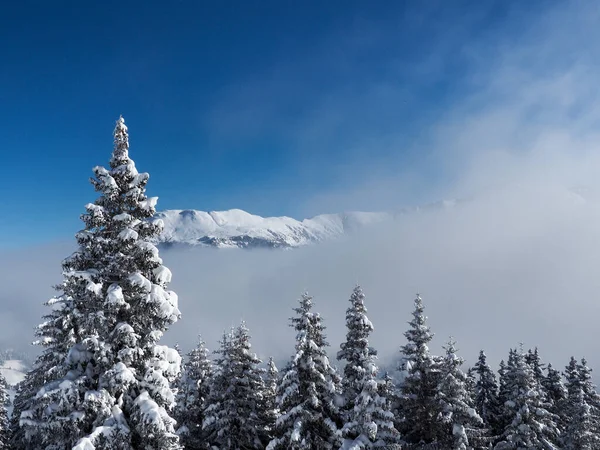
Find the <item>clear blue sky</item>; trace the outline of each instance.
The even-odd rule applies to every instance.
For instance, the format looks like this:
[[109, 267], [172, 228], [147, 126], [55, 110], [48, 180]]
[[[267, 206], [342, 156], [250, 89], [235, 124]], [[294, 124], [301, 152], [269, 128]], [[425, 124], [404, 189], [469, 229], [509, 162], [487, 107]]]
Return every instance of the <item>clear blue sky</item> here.
[[[517, 40], [536, 11], [536, 2], [478, 1], [253, 1], [30, 1], [3, 2], [0, 12], [0, 135], [3, 160], [0, 169], [2, 208], [0, 219], [0, 248], [69, 238], [80, 226], [78, 219], [84, 205], [96, 196], [88, 182], [92, 166], [106, 164], [111, 153], [114, 121], [122, 113], [131, 131], [131, 154], [140, 171], [150, 172], [149, 195], [159, 195], [159, 209], [190, 208], [207, 210], [241, 208], [257, 214], [302, 216], [322, 212], [311, 199], [325, 192], [363, 181], [364, 172], [344, 168], [365, 168], [391, 157], [397, 164], [392, 170], [436, 171], [427, 165], [425, 149], [415, 145], [448, 106], [477, 87], [471, 71], [472, 55], [464, 49], [469, 43]], [[343, 205], [368, 210], [369, 204], [349, 202]], [[386, 146], [386, 136], [402, 136]]]

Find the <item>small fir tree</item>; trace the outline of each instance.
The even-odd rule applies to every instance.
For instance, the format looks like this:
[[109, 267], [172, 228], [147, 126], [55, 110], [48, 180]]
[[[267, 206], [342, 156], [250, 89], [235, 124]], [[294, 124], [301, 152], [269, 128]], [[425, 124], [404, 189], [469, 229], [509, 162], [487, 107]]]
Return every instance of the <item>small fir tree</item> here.
[[492, 435], [502, 432], [499, 427], [500, 405], [498, 395], [498, 386], [495, 375], [488, 363], [486, 353], [481, 349], [477, 363], [473, 366], [476, 376], [474, 403], [476, 410], [483, 421], [485, 427], [489, 429]]
[[445, 348], [446, 354], [441, 364], [440, 371], [440, 379], [437, 397], [441, 407], [441, 413], [440, 420], [444, 427], [444, 435], [441, 436], [440, 441], [444, 448], [450, 450], [466, 450], [472, 446], [468, 439], [482, 435], [480, 431], [483, 421], [475, 409], [467, 387], [468, 381], [467, 376], [460, 368], [465, 361], [456, 354], [455, 342], [451, 339]]
[[177, 432], [185, 449], [204, 450], [210, 448], [202, 428], [202, 424], [204, 420], [204, 411], [207, 406], [207, 400], [213, 373], [213, 367], [204, 341], [199, 337], [196, 347], [188, 353], [178, 385], [177, 403], [175, 415], [178, 425]]
[[214, 388], [211, 392], [209, 398], [209, 404], [205, 412], [206, 417], [204, 421], [205, 428], [212, 431], [212, 435], [208, 436], [208, 440], [215, 446], [222, 450], [255, 449], [263, 449], [266, 438], [266, 416], [264, 400], [264, 382], [262, 377], [265, 370], [259, 367], [261, 361], [251, 350], [249, 331], [244, 322], [232, 332], [230, 336], [222, 342], [221, 354], [217, 362], [219, 369], [216, 375]]
[[267, 422], [266, 429], [270, 441], [272, 439], [276, 421], [279, 415], [279, 411], [277, 403], [277, 389], [279, 382], [279, 372], [272, 357], [270, 357], [268, 362], [267, 369], [265, 376], [265, 386], [264, 397], [266, 417]]
[[296, 352], [285, 369], [278, 390], [278, 405], [280, 415], [276, 423], [274, 437], [266, 448], [270, 450], [328, 450], [337, 449], [341, 445], [339, 401], [340, 391], [340, 378], [330, 363], [326, 353], [327, 343], [325, 339], [323, 322], [320, 315], [312, 311], [312, 297], [304, 293], [301, 298], [299, 307], [295, 308], [296, 316], [291, 319], [292, 325], [296, 331]]
[[538, 449], [551, 450], [558, 448], [559, 432], [556, 422], [557, 417], [545, 409], [542, 394], [534, 377], [533, 369], [526, 361], [526, 356], [522, 350], [512, 353], [509, 366], [507, 368], [507, 388], [510, 396], [504, 405], [512, 420], [506, 427], [499, 441], [494, 448], [498, 450]]
[[386, 409], [388, 405], [387, 399], [379, 397], [379, 388], [377, 380], [376, 352], [369, 344], [369, 337], [373, 330], [373, 326], [367, 316], [367, 311], [364, 302], [364, 294], [360, 286], [355, 286], [350, 299], [351, 304], [346, 313], [347, 334], [346, 341], [340, 345], [341, 349], [338, 353], [338, 360], [345, 361], [344, 376], [342, 383], [342, 393], [344, 401], [344, 411], [343, 416], [345, 423], [342, 430], [342, 434], [345, 439], [345, 446], [351, 448], [372, 448], [376, 446], [388, 445], [392, 446], [398, 443], [399, 436], [393, 425], [394, 416], [390, 409]]
[[8, 388], [5, 377], [0, 373], [0, 450], [8, 450], [11, 448], [10, 443], [10, 436], [9, 421], [7, 409], [9, 402]]
[[567, 391], [563, 382], [560, 372], [554, 369], [552, 364], [548, 363], [546, 371], [546, 375], [542, 381], [542, 386], [544, 390], [549, 407], [548, 408], [550, 412], [559, 416], [560, 420], [559, 426], [562, 426], [563, 413], [567, 396]]
[[427, 324], [421, 297], [417, 295], [414, 304], [413, 319], [409, 322], [410, 328], [404, 333], [408, 342], [400, 349], [404, 359], [400, 369], [407, 373], [403, 383], [400, 387], [399, 409], [398, 415], [402, 417], [399, 425], [401, 434], [408, 444], [428, 444], [437, 442], [442, 433], [439, 418], [442, 412], [437, 397], [437, 389], [440, 377], [439, 370], [439, 364], [435, 357], [431, 355], [428, 346], [433, 337]]

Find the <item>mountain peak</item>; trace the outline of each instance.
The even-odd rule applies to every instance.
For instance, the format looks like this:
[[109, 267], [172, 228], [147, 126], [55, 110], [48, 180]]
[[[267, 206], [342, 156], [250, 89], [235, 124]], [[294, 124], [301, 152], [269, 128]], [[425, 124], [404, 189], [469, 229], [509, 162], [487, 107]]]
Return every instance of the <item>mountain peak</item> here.
[[168, 210], [156, 213], [154, 220], [162, 220], [164, 229], [159, 242], [164, 245], [198, 245], [225, 248], [248, 248], [252, 247], [275, 248], [289, 248], [302, 246], [315, 242], [334, 238], [369, 224], [380, 222], [391, 217], [391, 213], [349, 212], [337, 214], [324, 214], [300, 221], [286, 216], [276, 217], [261, 217], [239, 209], [233, 209], [224, 211]]

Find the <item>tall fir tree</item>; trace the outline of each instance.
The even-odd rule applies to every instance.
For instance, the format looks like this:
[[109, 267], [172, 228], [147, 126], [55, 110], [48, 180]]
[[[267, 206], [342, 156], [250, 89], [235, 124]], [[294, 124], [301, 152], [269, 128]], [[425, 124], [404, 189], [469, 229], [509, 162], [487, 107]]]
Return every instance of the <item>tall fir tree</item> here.
[[205, 342], [199, 337], [196, 347], [188, 353], [178, 385], [177, 404], [175, 411], [175, 416], [178, 426], [177, 432], [185, 449], [194, 450], [202, 450], [209, 449], [208, 442], [202, 427], [204, 419], [204, 411], [207, 406], [207, 400], [213, 375], [213, 368]]
[[344, 447], [357, 449], [399, 445], [399, 435], [393, 424], [394, 420], [394, 415], [388, 407], [388, 400], [379, 396], [379, 386], [377, 380], [376, 352], [369, 344], [369, 337], [373, 330], [373, 326], [366, 314], [367, 310], [364, 304], [364, 294], [360, 286], [355, 286], [350, 299], [351, 304], [346, 313], [347, 336], [346, 341], [341, 344], [341, 349], [337, 354], [338, 359], [345, 362], [342, 384], [342, 394], [344, 401], [344, 407], [343, 418], [345, 422], [342, 430], [342, 434], [345, 440]]
[[403, 361], [400, 369], [406, 371], [406, 376], [400, 388], [399, 409], [398, 414], [401, 418], [399, 424], [399, 430], [407, 444], [428, 444], [437, 442], [442, 433], [442, 429], [439, 419], [441, 412], [441, 408], [437, 398], [437, 389], [440, 378], [439, 361], [430, 353], [428, 345], [434, 336], [426, 324], [427, 318], [424, 313], [424, 306], [421, 298], [418, 294], [414, 302], [413, 319], [409, 322], [410, 328], [404, 333], [408, 343], [401, 348]]
[[496, 376], [487, 362], [487, 357], [484, 351], [481, 349], [478, 360], [474, 366], [476, 377], [474, 401], [475, 407], [484, 424], [490, 431], [492, 435], [500, 434], [502, 430], [500, 429], [499, 418], [501, 409], [498, 397], [498, 384], [496, 380]]
[[439, 440], [445, 450], [466, 450], [473, 447], [474, 441], [481, 438], [483, 421], [475, 409], [467, 386], [468, 382], [466, 374], [460, 368], [465, 361], [456, 354], [455, 342], [452, 338], [445, 347], [446, 353], [440, 367], [440, 380], [437, 390], [437, 398], [441, 406], [441, 412], [440, 421], [444, 428], [443, 433]]
[[339, 429], [341, 422], [339, 409], [340, 397], [340, 377], [330, 363], [326, 351], [328, 345], [324, 333], [325, 328], [320, 315], [312, 311], [313, 305], [312, 297], [305, 293], [301, 296], [299, 306], [295, 308], [296, 316], [291, 319], [291, 325], [296, 331], [296, 352], [284, 370], [278, 390], [278, 405], [280, 415], [275, 426], [274, 437], [266, 448], [270, 450], [326, 450], [337, 449], [341, 444], [341, 435]]
[[63, 262], [63, 282], [58, 287], [59, 295], [48, 303], [53, 309], [38, 330], [39, 341], [47, 348], [42, 357], [51, 360], [48, 368], [52, 374], [36, 392], [34, 402], [21, 399], [28, 408], [22, 411], [20, 422], [27, 448], [88, 450], [93, 449], [152, 449], [173, 450], [181, 448], [169, 413], [175, 401], [171, 385], [180, 370], [180, 358], [176, 351], [158, 343], [164, 331], [180, 317], [176, 294], [166, 289], [172, 274], [163, 264], [157, 249], [151, 242], [161, 233], [162, 221], [152, 220], [157, 199], [146, 197], [145, 190], [149, 177], [147, 173], [138, 173], [134, 163], [129, 157], [129, 139], [124, 120], [119, 118], [114, 133], [114, 147], [109, 170], [96, 166], [92, 183], [101, 196], [94, 202], [86, 205], [87, 213], [81, 216], [86, 228], [75, 235], [79, 249]]
[[556, 422], [556, 417], [544, 408], [543, 396], [535, 379], [532, 367], [526, 361], [526, 356], [522, 350], [512, 352], [507, 369], [507, 379], [508, 399], [505, 404], [505, 409], [510, 416], [511, 422], [506, 427], [499, 441], [495, 446], [495, 450], [509, 450], [530, 449], [553, 450], [558, 448], [559, 438], [559, 432]]
[[218, 371], [215, 377], [214, 389], [210, 393], [207, 407], [205, 411], [204, 428], [212, 433], [208, 437], [209, 442], [221, 450], [256, 449], [263, 449], [267, 441], [266, 418], [264, 399], [264, 393], [265, 389], [263, 377], [264, 369], [260, 368], [261, 361], [251, 350], [250, 335], [247, 326], [243, 322], [222, 343], [220, 358], [217, 361]]

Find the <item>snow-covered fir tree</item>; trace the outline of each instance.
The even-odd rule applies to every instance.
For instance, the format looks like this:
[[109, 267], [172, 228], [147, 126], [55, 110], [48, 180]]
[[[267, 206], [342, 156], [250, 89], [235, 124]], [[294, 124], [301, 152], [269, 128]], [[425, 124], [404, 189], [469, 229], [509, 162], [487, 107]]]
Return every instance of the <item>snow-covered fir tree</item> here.
[[9, 401], [8, 388], [6, 380], [0, 372], [0, 450], [7, 450], [11, 448], [10, 443], [10, 437], [9, 420], [8, 415], [7, 408]]
[[342, 393], [344, 401], [343, 418], [345, 422], [342, 430], [342, 434], [345, 440], [343, 448], [360, 449], [395, 445], [399, 443], [399, 435], [393, 426], [394, 416], [390, 409], [388, 400], [379, 396], [379, 386], [377, 380], [376, 352], [369, 344], [369, 336], [373, 330], [373, 326], [366, 314], [367, 310], [364, 304], [364, 294], [360, 286], [356, 286], [350, 298], [351, 304], [346, 313], [346, 320], [347, 330], [346, 341], [341, 344], [341, 349], [337, 354], [338, 359], [345, 362], [342, 384]]
[[600, 395], [596, 392], [596, 387], [592, 380], [592, 369], [588, 366], [585, 358], [582, 358], [580, 363], [577, 366], [579, 379], [585, 402], [589, 405], [591, 418], [594, 426], [595, 433], [600, 434]]
[[197, 345], [188, 354], [178, 383], [177, 402], [175, 413], [178, 427], [177, 432], [184, 448], [192, 450], [209, 449], [208, 442], [202, 428], [202, 424], [204, 420], [204, 411], [207, 406], [207, 400], [213, 373], [213, 367], [204, 341], [199, 337]]
[[376, 366], [372, 364], [363, 377], [361, 391], [354, 402], [354, 406], [342, 430], [344, 441], [341, 448], [345, 450], [352, 450], [382, 448], [390, 449], [395, 448], [400, 448], [400, 435], [394, 427], [394, 415], [388, 408], [389, 404], [386, 398], [380, 396], [378, 383], [376, 379]]
[[542, 385], [545, 377], [544, 372], [545, 366], [542, 362], [537, 347], [533, 350], [529, 349], [526, 358], [526, 362], [530, 365], [534, 379], [538, 385]]
[[460, 368], [465, 361], [456, 354], [455, 342], [452, 338], [445, 347], [446, 353], [440, 367], [440, 380], [437, 390], [437, 398], [441, 406], [441, 415], [439, 419], [444, 428], [444, 434], [440, 437], [439, 442], [445, 450], [466, 450], [472, 447], [475, 440], [481, 438], [483, 421], [475, 409], [469, 392], [467, 388], [467, 376]]
[[409, 323], [410, 327], [404, 334], [408, 342], [401, 349], [403, 360], [400, 370], [406, 371], [406, 376], [400, 388], [399, 409], [397, 414], [401, 418], [399, 422], [399, 430], [407, 444], [417, 445], [435, 443], [443, 433], [442, 426], [439, 420], [441, 413], [441, 406], [437, 398], [437, 388], [440, 380], [439, 361], [429, 352], [428, 344], [434, 337], [426, 323], [422, 298], [418, 294], [414, 302], [413, 318]]
[[277, 403], [277, 390], [279, 383], [279, 371], [274, 361], [273, 357], [270, 357], [267, 366], [265, 377], [264, 404], [267, 422], [266, 425], [266, 430], [270, 439], [272, 439], [276, 421], [279, 415], [279, 411]]
[[340, 350], [337, 354], [337, 359], [344, 363], [342, 383], [342, 393], [344, 401], [343, 414], [348, 421], [354, 407], [355, 402], [363, 389], [363, 381], [365, 374], [371, 370], [377, 353], [369, 344], [369, 337], [373, 330], [373, 326], [367, 316], [367, 310], [364, 304], [365, 296], [361, 287], [356, 285], [350, 297], [350, 305], [346, 311], [346, 340], [340, 346]]
[[562, 405], [564, 432], [562, 438], [562, 442], [564, 450], [590, 450], [600, 448], [600, 437], [597, 433], [591, 408], [585, 398], [584, 390], [581, 381], [578, 364], [574, 358], [571, 358], [571, 363], [567, 366], [565, 374], [567, 380], [568, 392], [567, 396]]
[[535, 379], [531, 365], [526, 362], [526, 356], [522, 350], [512, 352], [507, 369], [507, 386], [508, 398], [505, 404], [505, 408], [512, 420], [506, 427], [499, 441], [495, 446], [495, 450], [504, 450], [533, 449], [550, 450], [559, 448], [559, 431], [556, 423], [557, 417], [544, 408], [543, 396]]
[[513, 421], [513, 410], [507, 407], [507, 403], [512, 397], [512, 388], [514, 384], [512, 378], [516, 372], [515, 364], [516, 360], [516, 350], [511, 348], [508, 355], [507, 362], [501, 361], [498, 373], [499, 387], [498, 393], [499, 413], [497, 420], [497, 427], [496, 434], [502, 434], [507, 426]]
[[54, 308], [38, 330], [39, 341], [46, 347], [45, 357], [54, 353], [48, 368], [52, 373], [37, 390], [33, 401], [22, 400], [28, 409], [21, 411], [20, 423], [27, 449], [63, 450], [140, 449], [172, 450], [181, 448], [170, 413], [175, 399], [171, 384], [180, 371], [180, 358], [175, 350], [158, 344], [163, 332], [180, 317], [176, 294], [166, 289], [172, 274], [163, 264], [153, 241], [162, 230], [162, 222], [150, 220], [155, 212], [156, 198], [147, 198], [144, 191], [149, 178], [147, 173], [138, 173], [134, 163], [129, 157], [129, 139], [124, 120], [119, 118], [114, 133], [114, 147], [109, 169], [96, 166], [92, 183], [100, 195], [96, 201], [87, 205], [82, 218], [86, 228], [75, 235], [79, 249], [63, 262], [63, 281], [59, 287], [59, 295], [48, 303]]
[[324, 326], [320, 315], [312, 311], [313, 304], [312, 297], [304, 293], [300, 299], [300, 304], [295, 310], [296, 316], [291, 319], [291, 325], [296, 331], [296, 352], [284, 370], [278, 390], [278, 404], [280, 416], [277, 420], [273, 438], [267, 448], [271, 450], [326, 450], [337, 449], [341, 444], [341, 435], [339, 428], [341, 422], [339, 409], [340, 397], [340, 377], [330, 363], [326, 351], [328, 345], [324, 333]]
[[248, 328], [243, 323], [222, 341], [219, 357], [216, 361], [217, 369], [214, 384], [209, 396], [208, 405], [205, 411], [204, 429], [210, 433], [207, 437], [209, 442], [221, 450], [256, 449], [263, 449], [267, 440], [267, 421], [264, 400], [264, 392], [265, 388], [263, 378], [264, 369], [260, 368], [261, 361], [251, 350], [250, 336]]
[[387, 443], [384, 448], [392, 449], [401, 448], [402, 438], [395, 426], [396, 418], [393, 411], [397, 408], [398, 396], [395, 384], [393, 379], [388, 372], [385, 372], [382, 379], [378, 383], [378, 393], [380, 398], [384, 401], [382, 409], [391, 413], [392, 423], [378, 429], [378, 434], [380, 438]]
[[500, 414], [500, 406], [498, 398], [498, 384], [496, 380], [496, 376], [487, 362], [487, 357], [484, 351], [480, 350], [478, 361], [477, 361], [473, 368], [476, 376], [476, 380], [474, 390], [474, 405], [486, 428], [493, 434], [499, 434], [502, 430], [499, 429], [498, 418]]
[[51, 379], [55, 372], [54, 372], [60, 365], [60, 359], [59, 354], [51, 352], [52, 346], [43, 351], [34, 363], [32, 368], [25, 376], [24, 380], [17, 385], [17, 389], [13, 405], [13, 409], [10, 421], [10, 433], [11, 449], [18, 450], [25, 450], [38, 448], [35, 443], [31, 442], [26, 438], [25, 427], [20, 427], [21, 413], [24, 411], [29, 410], [36, 401], [35, 397], [40, 388], [46, 384]]
[[558, 415], [561, 419], [559, 426], [562, 426], [562, 422], [563, 412], [565, 408], [565, 403], [567, 396], [567, 391], [563, 382], [560, 372], [553, 368], [552, 364], [548, 363], [546, 370], [546, 374], [542, 381], [542, 386], [545, 392], [546, 398], [549, 405], [548, 410], [554, 414]]

